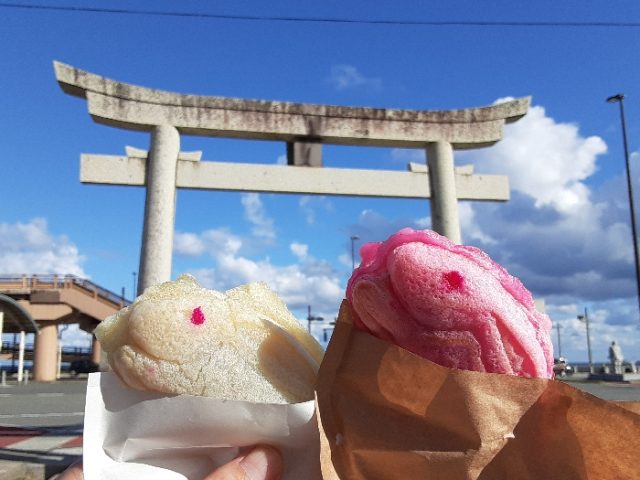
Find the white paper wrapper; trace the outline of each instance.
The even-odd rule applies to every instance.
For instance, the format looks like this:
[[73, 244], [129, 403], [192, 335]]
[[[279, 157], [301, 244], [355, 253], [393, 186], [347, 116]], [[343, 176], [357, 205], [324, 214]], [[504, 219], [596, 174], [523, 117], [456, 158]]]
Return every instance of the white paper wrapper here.
[[128, 388], [112, 373], [95, 373], [89, 375], [85, 412], [83, 457], [85, 480], [145, 480], [200, 480], [217, 468], [237, 456], [239, 448], [261, 443], [276, 446], [283, 453], [285, 469], [283, 480], [321, 479], [318, 429], [313, 401], [289, 405], [265, 404], [183, 395], [164, 395], [138, 391]]

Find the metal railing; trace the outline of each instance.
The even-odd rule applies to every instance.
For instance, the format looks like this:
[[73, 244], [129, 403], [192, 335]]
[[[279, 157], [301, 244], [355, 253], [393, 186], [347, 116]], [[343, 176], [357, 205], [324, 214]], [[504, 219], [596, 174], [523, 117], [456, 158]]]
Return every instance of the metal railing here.
[[[91, 347], [67, 346], [62, 346], [61, 349], [62, 354], [67, 355], [87, 356], [90, 355], [92, 350]], [[11, 341], [2, 341], [2, 345], [0, 350], [0, 354], [17, 353], [19, 350], [19, 343]], [[25, 354], [28, 353], [32, 353], [34, 350], [34, 343], [26, 343], [24, 349]]]
[[53, 274], [0, 274], [0, 291], [5, 290], [25, 290], [74, 288], [94, 297], [104, 300], [116, 305], [123, 306], [127, 305], [131, 303], [120, 295], [103, 288], [94, 283], [89, 280], [70, 274], [63, 275]]

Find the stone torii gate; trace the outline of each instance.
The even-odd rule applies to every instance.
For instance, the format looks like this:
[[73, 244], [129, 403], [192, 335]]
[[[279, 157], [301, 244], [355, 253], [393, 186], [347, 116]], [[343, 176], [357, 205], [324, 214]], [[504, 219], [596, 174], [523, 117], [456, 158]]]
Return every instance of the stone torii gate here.
[[[126, 129], [151, 132], [150, 155], [137, 153], [124, 156], [82, 155], [81, 178], [82, 182], [127, 185], [143, 185], [147, 186], [138, 291], [170, 279], [175, 211], [176, 188], [215, 189], [223, 190], [412, 198], [431, 198], [432, 229], [460, 244], [461, 240], [457, 200], [509, 200], [508, 178], [500, 176], [474, 175], [468, 171], [455, 171], [453, 150], [491, 146], [502, 138], [504, 124], [516, 121], [527, 113], [530, 101], [527, 97], [485, 107], [443, 111], [398, 110], [290, 103], [180, 94], [122, 83], [54, 61], [56, 80], [66, 93], [87, 99], [89, 113], [96, 122]], [[219, 137], [287, 141], [288, 166], [209, 162], [201, 162], [180, 152], [180, 134]], [[307, 168], [322, 167], [321, 147], [322, 143], [425, 149], [429, 172], [415, 168], [408, 172], [334, 168]]]

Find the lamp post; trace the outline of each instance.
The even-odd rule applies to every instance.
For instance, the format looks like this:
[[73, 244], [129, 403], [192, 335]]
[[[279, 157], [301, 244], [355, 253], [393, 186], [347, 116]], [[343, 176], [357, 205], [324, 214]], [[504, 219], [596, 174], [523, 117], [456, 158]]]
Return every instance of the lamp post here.
[[133, 277], [133, 281], [132, 300], [136, 300], [135, 299], [137, 295], [137, 284], [136, 280], [137, 272], [133, 271], [135, 272], [132, 272]]
[[56, 379], [61, 379], [61, 374], [62, 366], [61, 368], [62, 360], [62, 335], [65, 330], [69, 328], [69, 324], [65, 324], [58, 327], [57, 337], [58, 337], [57, 365]]
[[586, 329], [587, 343], [588, 353], [589, 373], [594, 373], [593, 371], [592, 354], [591, 349], [590, 334], [589, 321], [587, 309], [585, 306], [584, 315], [578, 315], [577, 317], [579, 321], [584, 321], [586, 325]]
[[558, 347], [558, 357], [562, 357], [561, 339], [560, 328], [559, 322], [556, 322], [557, 337]]
[[311, 311], [311, 305], [308, 305], [308, 314], [307, 318], [308, 324], [308, 331], [310, 334], [311, 330], [311, 322], [314, 321], [324, 321], [324, 317], [314, 316], [312, 316]]
[[328, 326], [323, 327], [323, 338], [324, 342], [327, 342], [328, 338], [328, 332], [332, 331], [335, 329], [335, 325], [337, 320], [337, 317], [336, 320], [329, 323]]
[[352, 266], [352, 270], [356, 269], [355, 268], [355, 256], [354, 243], [355, 241], [360, 239], [360, 237], [356, 235], [352, 235], [350, 238], [351, 242], [351, 252]]
[[628, 195], [629, 199], [632, 231], [635, 264], [636, 280], [638, 307], [640, 312], [640, 258], [638, 249], [637, 232], [635, 210], [635, 205], [633, 192], [628, 149], [625, 117], [624, 110], [624, 94], [621, 93], [607, 98], [607, 102], [612, 103], [619, 103], [620, 107], [620, 112], [625, 160], [627, 180]]

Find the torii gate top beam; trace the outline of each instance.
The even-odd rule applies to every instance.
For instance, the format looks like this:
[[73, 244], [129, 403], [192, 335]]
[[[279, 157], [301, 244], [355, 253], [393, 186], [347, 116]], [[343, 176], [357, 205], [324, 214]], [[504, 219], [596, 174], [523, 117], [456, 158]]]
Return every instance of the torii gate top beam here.
[[502, 138], [504, 124], [515, 121], [525, 115], [530, 103], [530, 96], [486, 107], [441, 111], [388, 109], [305, 104], [182, 94], [141, 87], [113, 80], [58, 62], [54, 62], [57, 81], [66, 93], [87, 99], [89, 113], [96, 122], [127, 129], [149, 131], [159, 124], [172, 125], [184, 134], [235, 138], [317, 142], [321, 143], [414, 148], [423, 148], [430, 143], [442, 141], [450, 143], [454, 149], [475, 148], [492, 145]]

